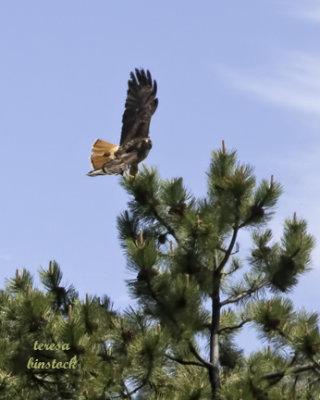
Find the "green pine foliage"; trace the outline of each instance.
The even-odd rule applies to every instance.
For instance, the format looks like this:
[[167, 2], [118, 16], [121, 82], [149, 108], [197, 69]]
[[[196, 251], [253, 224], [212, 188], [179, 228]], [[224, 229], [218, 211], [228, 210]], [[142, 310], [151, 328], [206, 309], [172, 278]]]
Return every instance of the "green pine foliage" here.
[[[48, 269], [39, 270], [43, 290], [36, 288], [29, 271], [16, 272], [15, 277], [7, 280], [6, 287], [0, 295], [0, 399], [28, 399], [108, 400], [112, 399], [163, 400], [286, 400], [290, 398], [298, 400], [318, 399], [320, 391], [320, 338], [318, 314], [296, 309], [287, 296], [310, 266], [314, 239], [308, 232], [306, 222], [295, 215], [284, 222], [283, 236], [276, 240], [269, 225], [283, 188], [273, 179], [257, 182], [252, 167], [239, 162], [235, 151], [227, 152], [224, 143], [222, 149], [214, 152], [207, 175], [208, 183], [207, 196], [198, 200], [185, 187], [182, 178], [162, 180], [156, 168], [143, 167], [135, 177], [126, 174], [120, 182], [130, 197], [127, 209], [117, 219], [120, 243], [125, 253], [131, 277], [126, 283], [135, 305], [121, 312], [114, 310], [110, 299], [87, 295], [81, 299], [73, 286], [62, 284], [62, 271], [56, 261], [50, 261]], [[255, 327], [261, 340], [261, 349], [247, 356], [237, 343], [237, 334], [249, 326]], [[251, 233], [252, 244], [248, 254], [244, 254], [241, 245], [242, 231]], [[64, 368], [54, 368], [54, 360], [68, 366]], [[72, 359], [76, 362], [75, 368], [70, 364]]]
[[[18, 270], [15, 277], [8, 280], [6, 289], [1, 292], [0, 301], [0, 349], [1, 353], [0, 364], [0, 399], [53, 399], [107, 399], [113, 394], [125, 393], [127, 389], [125, 385], [126, 380], [131, 378], [131, 372], [127, 372], [129, 360], [124, 354], [128, 345], [124, 334], [117, 348], [115, 339], [121, 330], [119, 325], [120, 317], [112, 308], [112, 304], [107, 296], [103, 299], [87, 296], [83, 302], [78, 297], [73, 287], [66, 288], [61, 285], [62, 273], [58, 264], [53, 260], [47, 270], [41, 269], [40, 275], [46, 290], [40, 291], [32, 286], [32, 279], [25, 269], [21, 275]], [[63, 290], [55, 291], [58, 286]], [[56, 299], [64, 299], [60, 303]], [[74, 364], [69, 363], [74, 360]]]
[[[145, 167], [135, 178], [128, 175], [120, 182], [131, 197], [126, 211], [118, 218], [119, 236], [127, 255], [129, 269], [137, 276], [128, 282], [131, 294], [138, 302], [140, 311], [166, 332], [168, 344], [165, 354], [173, 363], [172, 391], [178, 399], [183, 398], [183, 389], [177, 385], [190, 368], [205, 376], [200, 384], [192, 380], [188, 398], [229, 399], [262, 399], [285, 398], [294, 393], [301, 398], [308, 398], [314, 389], [298, 381], [309, 382], [312, 374], [315, 382], [318, 374], [316, 364], [319, 357], [317, 323], [305, 322], [309, 329], [299, 330], [299, 326], [304, 326], [290, 301], [280, 294], [291, 291], [298, 282], [299, 277], [309, 269], [314, 240], [307, 230], [306, 222], [295, 217], [285, 221], [283, 237], [276, 241], [267, 225], [274, 213], [282, 188], [273, 178], [257, 183], [251, 167], [239, 162], [235, 151], [227, 152], [223, 143], [222, 149], [214, 152], [208, 173], [208, 193], [206, 198], [197, 200], [184, 186], [181, 178], [162, 180], [155, 169], [149, 170]], [[248, 325], [255, 326], [264, 341], [269, 342], [268, 349], [246, 359], [242, 350], [236, 346], [237, 333]], [[239, 241], [242, 229], [251, 232], [253, 245], [249, 255], [244, 259], [237, 254], [240, 248]], [[150, 389], [147, 398], [154, 392]]]

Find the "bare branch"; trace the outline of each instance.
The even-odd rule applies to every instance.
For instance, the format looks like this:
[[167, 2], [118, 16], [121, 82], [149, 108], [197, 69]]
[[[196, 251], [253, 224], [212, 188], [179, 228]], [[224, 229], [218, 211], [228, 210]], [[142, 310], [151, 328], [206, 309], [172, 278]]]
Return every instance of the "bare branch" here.
[[194, 361], [186, 361], [179, 358], [173, 357], [167, 354], [165, 354], [166, 357], [171, 360], [179, 363], [183, 365], [193, 365], [203, 367], [205, 367], [206, 366], [202, 363]]
[[177, 237], [174, 229], [161, 217], [155, 207], [152, 207], [152, 211], [154, 215], [154, 216], [160, 224], [162, 224], [167, 230], [169, 234], [173, 236], [177, 243], [179, 243], [179, 239]]
[[199, 360], [202, 365], [208, 368], [212, 368], [213, 367], [212, 363], [209, 362], [205, 360], [200, 356], [195, 348], [191, 342], [189, 344], [189, 348], [192, 354]]
[[239, 265], [234, 265], [233, 268], [232, 267], [229, 271], [225, 272], [222, 273], [223, 276], [227, 276], [232, 274], [237, 271], [240, 267]]
[[251, 319], [247, 319], [245, 320], [244, 320], [240, 323], [238, 325], [228, 326], [223, 327], [219, 329], [218, 333], [220, 334], [224, 332], [227, 332], [235, 330], [240, 328], [246, 324], [247, 323], [251, 321]]
[[319, 360], [318, 362], [314, 361], [315, 362], [305, 363], [307, 364], [297, 366], [293, 368], [289, 368], [288, 370], [280, 370], [265, 374], [262, 378], [268, 380], [280, 379], [284, 377], [285, 375], [296, 374], [302, 373], [311, 370], [315, 370], [319, 373], [320, 372], [318, 367], [319, 365]]
[[268, 284], [268, 282], [267, 281], [263, 281], [263, 282], [257, 285], [254, 282], [252, 286], [252, 287], [248, 289], [233, 297], [231, 297], [221, 302], [221, 306], [224, 306], [228, 304], [235, 303], [254, 293]]
[[[217, 249], [222, 252], [225, 253], [226, 253], [229, 251], [225, 249], [219, 246], [218, 245]], [[233, 255], [238, 253], [239, 251], [239, 247], [237, 244], [236, 249], [235, 251], [230, 253], [230, 255]]]
[[236, 242], [237, 234], [239, 229], [238, 227], [234, 227], [233, 233], [228, 249], [226, 250], [225, 255], [219, 266], [217, 267], [217, 271], [218, 273], [221, 272], [228, 261], [231, 254], [234, 246]]

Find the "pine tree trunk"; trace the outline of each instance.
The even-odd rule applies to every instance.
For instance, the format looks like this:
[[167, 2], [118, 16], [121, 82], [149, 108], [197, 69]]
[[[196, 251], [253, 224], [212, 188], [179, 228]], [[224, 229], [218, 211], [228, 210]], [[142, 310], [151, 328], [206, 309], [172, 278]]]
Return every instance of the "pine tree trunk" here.
[[212, 400], [220, 400], [219, 391], [220, 387], [219, 364], [219, 338], [220, 316], [220, 284], [221, 278], [220, 274], [214, 277], [213, 285], [212, 300], [212, 318], [210, 334], [210, 362], [212, 366], [209, 370], [209, 376], [212, 392]]

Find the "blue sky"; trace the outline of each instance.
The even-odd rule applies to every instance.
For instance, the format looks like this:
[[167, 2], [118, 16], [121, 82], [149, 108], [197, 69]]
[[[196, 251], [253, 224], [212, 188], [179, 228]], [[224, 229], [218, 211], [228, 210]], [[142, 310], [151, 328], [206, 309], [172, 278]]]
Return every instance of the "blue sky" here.
[[[124, 280], [130, 278], [117, 236], [116, 218], [125, 207], [128, 199], [116, 177], [89, 178], [85, 175], [90, 168], [89, 158], [92, 142], [98, 137], [118, 144], [129, 73], [135, 67], [149, 68], [158, 85], [159, 106], [151, 124], [151, 136], [154, 144], [146, 165], [156, 165], [164, 178], [183, 176], [187, 187], [200, 197], [206, 193], [206, 176], [211, 150], [221, 146], [221, 140], [225, 140], [228, 148], [237, 149], [240, 160], [254, 166], [258, 179], [274, 175], [285, 187], [272, 225], [276, 237], [280, 238], [282, 222], [294, 212], [308, 220], [310, 231], [316, 238], [320, 237], [319, 173], [320, 169], [320, 1], [279, 0], [181, 1], [115, 1], [95, 0], [15, 1], [3, 0], [0, 5], [0, 169], [1, 173], [0, 220], [0, 282], [14, 275], [15, 269], [27, 268], [36, 276], [40, 266], [47, 267], [49, 259], [56, 259], [62, 267], [65, 282], [74, 284], [82, 296], [86, 293], [111, 296], [116, 307], [124, 307], [130, 302]], [[319, 311], [317, 291], [320, 281], [320, 253], [318, 244], [313, 256], [313, 271], [303, 278], [293, 297], [298, 305]]]

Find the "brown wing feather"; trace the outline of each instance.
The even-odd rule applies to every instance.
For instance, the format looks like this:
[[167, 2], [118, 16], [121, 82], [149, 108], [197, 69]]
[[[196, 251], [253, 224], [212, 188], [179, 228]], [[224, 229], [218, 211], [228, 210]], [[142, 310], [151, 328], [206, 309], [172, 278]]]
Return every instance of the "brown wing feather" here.
[[119, 148], [119, 146], [113, 144], [106, 141], [100, 140], [102, 139], [97, 139], [94, 143], [92, 147], [91, 164], [94, 169], [97, 169], [102, 168], [103, 165], [109, 162], [115, 158], [114, 154]]
[[131, 79], [129, 80], [128, 85], [127, 97], [125, 105], [125, 110], [122, 119], [122, 127], [120, 145], [122, 145], [135, 138], [147, 138], [149, 135], [149, 130], [151, 118], [156, 109], [158, 104], [158, 100], [156, 97], [157, 89], [157, 85], [156, 81], [152, 81], [151, 73], [147, 71], [135, 69], [135, 75], [132, 71], [130, 74]]

